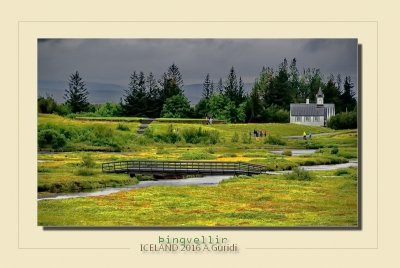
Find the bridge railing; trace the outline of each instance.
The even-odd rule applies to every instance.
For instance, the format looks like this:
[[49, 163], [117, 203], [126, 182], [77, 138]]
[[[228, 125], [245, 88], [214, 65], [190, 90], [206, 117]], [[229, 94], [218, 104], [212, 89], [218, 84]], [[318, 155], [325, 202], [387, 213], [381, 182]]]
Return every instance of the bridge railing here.
[[188, 173], [196, 171], [200, 173], [208, 171], [240, 173], [261, 173], [267, 170], [263, 165], [259, 165], [241, 162], [229, 162], [207, 161], [165, 161], [143, 160], [132, 160], [130, 161], [124, 161], [103, 163], [102, 167], [102, 171], [106, 173], [135, 171], [140, 172], [140, 171], [147, 172], [175, 172]]

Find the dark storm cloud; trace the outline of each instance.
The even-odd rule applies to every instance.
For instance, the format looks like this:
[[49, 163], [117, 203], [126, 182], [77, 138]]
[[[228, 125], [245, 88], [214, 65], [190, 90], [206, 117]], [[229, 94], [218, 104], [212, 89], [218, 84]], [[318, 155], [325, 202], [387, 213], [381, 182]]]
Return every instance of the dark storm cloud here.
[[210, 73], [212, 79], [216, 82], [220, 77], [225, 78], [231, 66], [235, 67], [237, 74], [243, 78], [245, 82], [253, 82], [263, 66], [277, 67], [285, 57], [290, 62], [292, 58], [296, 58], [300, 72], [304, 68], [319, 68], [326, 77], [332, 74], [351, 75], [354, 81], [357, 77], [357, 39], [351, 39], [38, 39], [38, 53], [39, 80], [65, 81], [71, 73], [77, 70], [81, 73], [85, 81], [118, 84], [124, 86], [128, 84], [130, 74], [134, 71], [152, 72], [159, 78], [173, 62], [177, 64], [182, 74], [185, 84], [202, 83], [206, 74]]

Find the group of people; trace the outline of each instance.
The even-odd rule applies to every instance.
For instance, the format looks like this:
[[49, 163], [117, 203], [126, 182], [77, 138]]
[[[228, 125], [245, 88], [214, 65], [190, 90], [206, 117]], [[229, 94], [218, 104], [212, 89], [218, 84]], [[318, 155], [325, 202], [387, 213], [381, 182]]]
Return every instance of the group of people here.
[[[254, 129], [253, 134], [254, 137], [266, 137], [267, 135], [267, 131], [265, 130], [258, 130]], [[251, 133], [250, 134], [251, 136]]]
[[313, 138], [312, 137], [312, 133], [310, 132], [309, 131], [308, 137], [307, 139], [307, 134], [304, 130], [303, 135], [303, 139], [305, 140]]

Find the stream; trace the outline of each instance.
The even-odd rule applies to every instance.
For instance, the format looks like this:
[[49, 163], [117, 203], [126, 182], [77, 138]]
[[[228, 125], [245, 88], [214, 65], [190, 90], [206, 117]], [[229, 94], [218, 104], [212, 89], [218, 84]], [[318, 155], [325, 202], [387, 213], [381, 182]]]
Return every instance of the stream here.
[[191, 178], [181, 179], [166, 180], [146, 181], [141, 181], [137, 184], [128, 186], [118, 187], [111, 188], [113, 187], [102, 188], [91, 192], [87, 192], [67, 193], [50, 195], [42, 198], [38, 198], [38, 201], [44, 200], [57, 199], [64, 199], [82, 197], [86, 197], [99, 196], [106, 195], [123, 191], [127, 191], [133, 189], [148, 187], [153, 186], [175, 186], [198, 185], [216, 185], [224, 179], [228, 179], [233, 177], [233, 175], [222, 175], [220, 176], [207, 176]]
[[[217, 176], [207, 176], [191, 178], [181, 179], [166, 180], [146, 181], [140, 181], [138, 184], [134, 185], [119, 187], [111, 187], [98, 189], [94, 191], [88, 192], [66, 193], [49, 195], [45, 197], [38, 198], [38, 201], [47, 200], [61, 199], [65, 199], [83, 197], [88, 197], [108, 195], [114, 193], [140, 188], [148, 187], [153, 186], [176, 186], [197, 185], [201, 186], [208, 185], [217, 185], [223, 180], [232, 178], [234, 176], [222, 175]], [[304, 169], [311, 171], [332, 170], [341, 168], [354, 167], [358, 166], [358, 160], [354, 160], [347, 163], [328, 165], [300, 166]], [[286, 173], [292, 171], [278, 171], [274, 172], [267, 172], [267, 174], [281, 174]]]

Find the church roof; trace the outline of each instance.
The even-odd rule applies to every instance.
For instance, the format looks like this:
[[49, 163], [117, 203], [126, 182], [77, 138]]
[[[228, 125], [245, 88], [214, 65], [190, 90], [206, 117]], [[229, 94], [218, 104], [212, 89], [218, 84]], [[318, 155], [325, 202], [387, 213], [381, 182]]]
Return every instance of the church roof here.
[[325, 108], [322, 106], [318, 106], [315, 104], [290, 104], [290, 112], [292, 116], [324, 116], [324, 112]]

